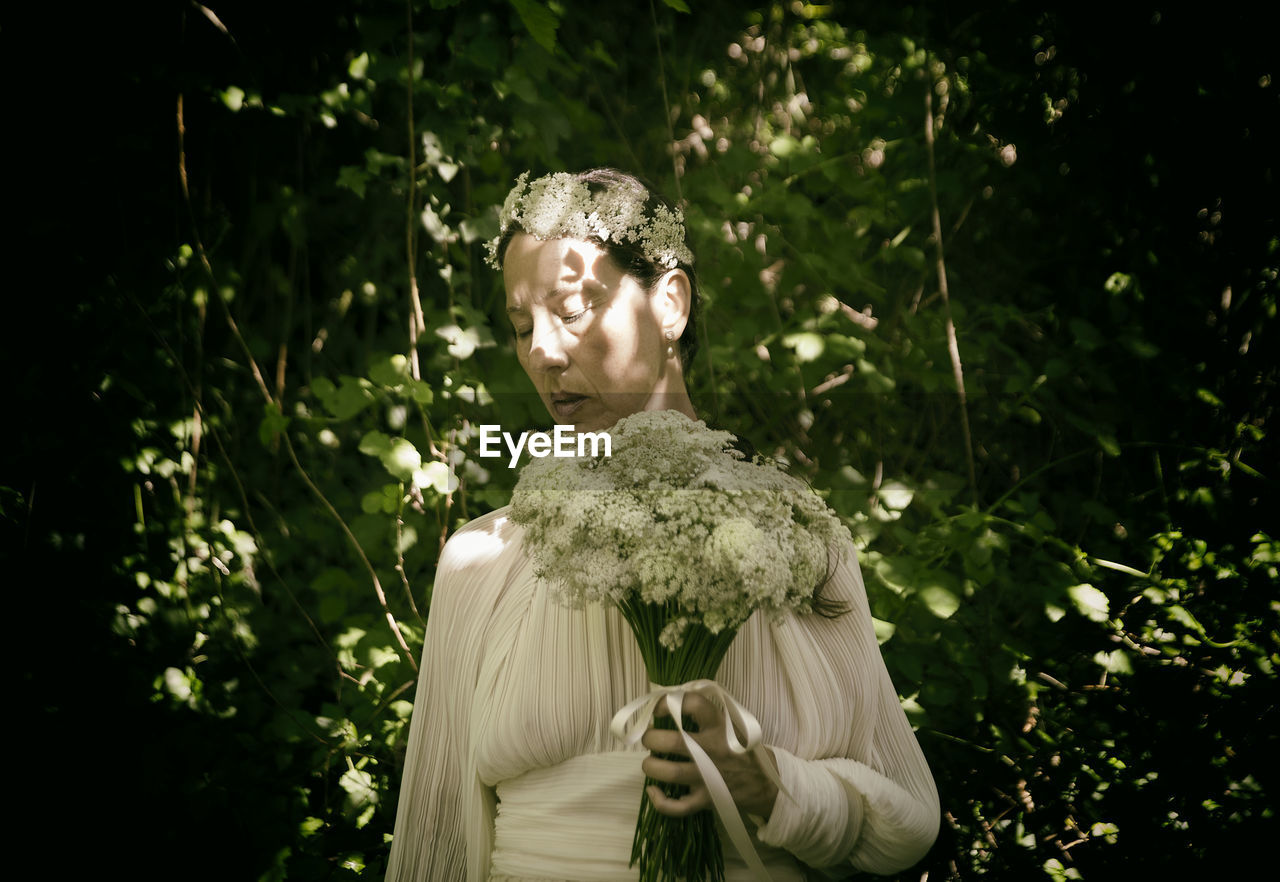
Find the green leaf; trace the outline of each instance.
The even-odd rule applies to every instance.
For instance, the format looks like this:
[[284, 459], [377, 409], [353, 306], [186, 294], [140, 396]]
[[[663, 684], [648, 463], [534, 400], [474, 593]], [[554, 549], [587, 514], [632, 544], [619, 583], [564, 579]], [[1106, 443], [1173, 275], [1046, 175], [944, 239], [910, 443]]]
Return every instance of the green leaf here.
[[1099, 331], [1091, 324], [1081, 319], [1071, 319], [1067, 324], [1075, 338], [1077, 345], [1086, 351], [1091, 351], [1100, 347], [1104, 341]]
[[402, 354], [396, 354], [378, 357], [372, 360], [369, 367], [369, 378], [379, 385], [393, 388], [402, 385], [410, 379], [408, 358]]
[[347, 614], [348, 605], [345, 596], [338, 594], [331, 594], [321, 598], [318, 608], [319, 616], [324, 623], [331, 624], [341, 621]]
[[824, 340], [819, 334], [810, 332], [802, 332], [784, 336], [782, 340], [784, 346], [794, 350], [797, 361], [802, 363], [814, 361], [822, 355], [824, 348]]
[[548, 6], [535, 0], [510, 0], [524, 25], [537, 42], [549, 53], [553, 53], [555, 49], [557, 31], [559, 24], [559, 18]]
[[421, 469], [422, 461], [421, 455], [415, 446], [403, 437], [390, 437], [381, 432], [371, 431], [361, 438], [358, 450], [367, 455], [374, 456], [380, 460], [389, 473], [402, 482], [412, 480], [416, 471]]
[[1098, 652], [1093, 657], [1093, 661], [1112, 674], [1130, 674], [1134, 671], [1127, 652], [1121, 649], [1108, 652]]
[[331, 414], [339, 420], [349, 419], [362, 411], [375, 401], [367, 380], [348, 376], [341, 376], [337, 387], [327, 378], [318, 378], [312, 384], [312, 391]]
[[369, 803], [377, 803], [378, 797], [372, 775], [364, 770], [352, 768], [343, 774], [339, 782], [341, 787], [347, 793], [350, 804], [355, 807], [361, 807]]
[[898, 481], [888, 481], [883, 484], [877, 492], [880, 499], [884, 506], [891, 510], [903, 510], [909, 506], [913, 498], [914, 493], [911, 488]]
[[348, 189], [361, 198], [365, 196], [367, 183], [370, 177], [366, 169], [352, 165], [342, 167], [339, 171], [338, 177], [336, 182], [338, 186]]
[[384, 433], [377, 431], [370, 431], [363, 436], [358, 446], [358, 450], [367, 455], [380, 457], [390, 449], [391, 439]]
[[420, 404], [427, 406], [431, 404], [433, 400], [433, 391], [429, 384], [423, 381], [410, 379], [408, 382], [408, 386], [411, 397]]
[[406, 481], [411, 480], [416, 470], [420, 469], [422, 462], [421, 454], [412, 443], [403, 438], [393, 438], [390, 447], [380, 458], [384, 466], [393, 476]]
[[769, 145], [769, 149], [771, 153], [781, 159], [786, 159], [793, 155], [801, 146], [800, 142], [796, 139], [788, 135], [783, 135], [773, 140]]
[[311, 589], [321, 594], [325, 594], [347, 590], [355, 587], [355, 581], [347, 570], [339, 567], [328, 567], [322, 573], [310, 582]]
[[457, 489], [459, 481], [444, 462], [432, 461], [414, 472], [413, 479], [415, 485], [422, 489], [431, 488], [441, 495], [445, 495]]
[[865, 359], [858, 359], [856, 363], [857, 371], [863, 378], [866, 385], [872, 392], [881, 393], [887, 393], [893, 390], [895, 386], [894, 380], [880, 372], [875, 365]]
[[947, 619], [960, 608], [960, 599], [948, 589], [940, 585], [929, 585], [919, 590], [919, 595], [931, 612], [940, 619]]
[[264, 405], [264, 417], [259, 426], [259, 439], [264, 446], [269, 444], [281, 433], [287, 429], [289, 418], [283, 415], [278, 402], [269, 402]]
[[1087, 584], [1080, 584], [1068, 588], [1068, 593], [1073, 603], [1081, 614], [1093, 621], [1101, 623], [1107, 621], [1109, 612], [1109, 602], [1107, 596], [1094, 586]]
[[690, 13], [691, 11], [689, 6], [682, 0], [663, 0], [664, 5], [679, 12], [686, 13]]
[[456, 325], [444, 325], [435, 329], [435, 336], [448, 343], [448, 354], [459, 360], [470, 357], [483, 343], [480, 338], [480, 333], [474, 328], [461, 329]]

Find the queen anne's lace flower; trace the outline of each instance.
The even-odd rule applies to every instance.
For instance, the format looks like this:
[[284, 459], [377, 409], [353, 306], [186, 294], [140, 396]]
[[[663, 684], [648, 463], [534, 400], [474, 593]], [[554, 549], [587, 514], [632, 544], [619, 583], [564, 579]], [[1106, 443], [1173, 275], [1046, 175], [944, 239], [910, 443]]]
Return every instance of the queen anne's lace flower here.
[[644, 209], [649, 194], [641, 188], [614, 185], [593, 193], [587, 183], [568, 173], [554, 173], [529, 182], [529, 172], [523, 172], [505, 200], [499, 219], [499, 236], [486, 243], [486, 264], [501, 271], [497, 250], [502, 238], [514, 224], [537, 239], [571, 238], [584, 240], [596, 238], [604, 242], [635, 243], [650, 262], [669, 270], [681, 263], [692, 265], [693, 255], [685, 243], [684, 217], [679, 209], [671, 210], [659, 204], [649, 217]]
[[534, 460], [525, 466], [512, 498], [512, 519], [525, 527], [525, 545], [538, 576], [548, 580], [561, 601], [576, 608], [588, 602], [659, 604], [670, 611], [659, 642], [670, 651], [681, 646], [690, 625], [699, 624], [714, 634], [738, 628], [757, 608], [773, 613], [811, 610], [815, 590], [850, 537], [843, 523], [810, 488], [771, 465], [744, 459], [731, 445], [734, 437], [671, 411], [637, 413], [612, 427], [612, 457]]

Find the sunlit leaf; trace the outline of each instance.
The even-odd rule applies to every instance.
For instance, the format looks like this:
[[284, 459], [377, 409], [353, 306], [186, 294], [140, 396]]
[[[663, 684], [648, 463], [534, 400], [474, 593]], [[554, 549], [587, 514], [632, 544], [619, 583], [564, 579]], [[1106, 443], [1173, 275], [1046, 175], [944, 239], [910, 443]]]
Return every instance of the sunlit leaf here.
[[559, 17], [547, 5], [536, 0], [510, 0], [521, 20], [535, 40], [548, 52], [554, 52], [556, 43], [556, 32], [559, 26]]
[[933, 614], [939, 618], [946, 619], [953, 615], [960, 608], [960, 600], [954, 593], [940, 585], [929, 585], [919, 590], [919, 595]]
[[1094, 586], [1087, 584], [1079, 584], [1068, 588], [1068, 593], [1077, 610], [1083, 615], [1096, 622], [1104, 622], [1108, 619], [1109, 611], [1109, 602], [1107, 596]]

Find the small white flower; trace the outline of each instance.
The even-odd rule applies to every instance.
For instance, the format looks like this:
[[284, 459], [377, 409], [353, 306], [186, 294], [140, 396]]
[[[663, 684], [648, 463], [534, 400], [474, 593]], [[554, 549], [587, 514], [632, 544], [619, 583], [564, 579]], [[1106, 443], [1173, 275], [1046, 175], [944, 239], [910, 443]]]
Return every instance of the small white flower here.
[[554, 173], [530, 182], [527, 170], [517, 177], [515, 185], [505, 199], [499, 218], [499, 236], [486, 243], [485, 263], [500, 271], [497, 249], [503, 235], [515, 224], [537, 239], [569, 238], [586, 239], [594, 236], [605, 242], [635, 242], [651, 263], [670, 269], [682, 262], [692, 266], [693, 256], [685, 242], [686, 235], [682, 211], [657, 206], [650, 219], [645, 212], [646, 191], [615, 185], [592, 194], [588, 184], [567, 173]]
[[613, 455], [605, 460], [540, 458], [525, 465], [512, 498], [512, 519], [525, 528], [525, 544], [538, 576], [553, 582], [553, 596], [575, 608], [589, 602], [639, 602], [675, 607], [658, 639], [668, 650], [682, 644], [689, 626], [697, 623], [713, 633], [736, 629], [757, 609], [772, 613], [810, 610], [814, 590], [828, 572], [830, 552], [850, 542], [847, 527], [807, 486], [770, 465], [745, 460], [731, 445], [733, 437], [671, 411], [639, 413], [618, 422], [612, 430]]

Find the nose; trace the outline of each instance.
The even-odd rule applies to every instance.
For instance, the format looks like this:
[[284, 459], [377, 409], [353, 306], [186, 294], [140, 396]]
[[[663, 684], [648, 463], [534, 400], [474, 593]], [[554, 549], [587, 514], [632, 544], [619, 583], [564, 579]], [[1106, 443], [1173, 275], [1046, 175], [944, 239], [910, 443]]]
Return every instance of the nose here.
[[529, 371], [534, 372], [547, 372], [566, 369], [569, 362], [563, 334], [563, 329], [553, 322], [540, 322], [536, 321], [532, 334], [528, 359]]

